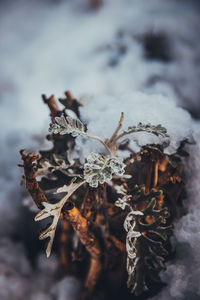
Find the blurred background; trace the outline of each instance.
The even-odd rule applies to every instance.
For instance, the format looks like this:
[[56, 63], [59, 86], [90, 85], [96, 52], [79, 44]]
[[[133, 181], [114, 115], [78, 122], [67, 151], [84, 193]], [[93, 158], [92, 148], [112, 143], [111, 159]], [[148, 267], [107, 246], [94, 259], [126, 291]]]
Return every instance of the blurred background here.
[[[48, 110], [41, 100], [41, 94], [62, 96], [65, 90], [69, 89], [75, 97], [82, 98], [97, 94], [106, 94], [116, 96], [122, 92], [138, 90], [150, 93], [160, 93], [173, 98], [178, 105], [186, 109], [192, 115], [194, 127], [199, 122], [200, 110], [200, 2], [192, 0], [44, 0], [0, 0], [0, 139], [0, 293], [0, 300], [49, 300], [53, 299], [64, 300], [78, 299], [80, 284], [74, 277], [62, 277], [59, 273], [59, 262], [55, 251], [49, 261], [44, 256], [43, 246], [38, 241], [37, 226], [33, 220], [34, 214], [21, 204], [24, 191], [20, 186], [22, 171], [16, 166], [20, 162], [19, 149], [34, 150], [51, 147], [43, 138], [48, 132], [49, 116]], [[175, 268], [168, 269], [171, 276], [166, 277], [170, 287], [158, 299], [200, 299], [199, 280], [200, 282], [200, 258], [198, 253], [193, 262], [195, 267], [188, 269], [186, 263], [181, 265], [174, 262]], [[188, 257], [191, 253], [188, 244], [184, 246]], [[195, 241], [200, 247], [200, 241]]]

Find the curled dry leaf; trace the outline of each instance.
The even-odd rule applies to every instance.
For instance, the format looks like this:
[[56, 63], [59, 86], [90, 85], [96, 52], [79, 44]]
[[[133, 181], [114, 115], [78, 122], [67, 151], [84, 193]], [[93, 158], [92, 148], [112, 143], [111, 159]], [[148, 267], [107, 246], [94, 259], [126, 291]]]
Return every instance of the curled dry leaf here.
[[[129, 279], [131, 278], [133, 273], [135, 272], [135, 268], [137, 264], [136, 259], [136, 246], [135, 248], [136, 241], [141, 235], [141, 233], [140, 232], [135, 230], [136, 222], [136, 217], [143, 216], [143, 212], [139, 211], [134, 211], [132, 210], [126, 217], [124, 223], [124, 227], [127, 232], [126, 240], [127, 260], [127, 270]], [[128, 205], [126, 201], [126, 205]]]

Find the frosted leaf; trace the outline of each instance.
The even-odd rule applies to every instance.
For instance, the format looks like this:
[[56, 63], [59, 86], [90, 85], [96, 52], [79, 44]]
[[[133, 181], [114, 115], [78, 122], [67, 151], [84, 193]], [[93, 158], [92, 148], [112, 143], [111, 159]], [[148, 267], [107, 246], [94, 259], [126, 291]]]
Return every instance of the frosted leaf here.
[[[124, 227], [127, 232], [126, 241], [127, 261], [128, 282], [127, 283], [128, 286], [131, 285], [131, 280], [135, 271], [138, 259], [137, 256], [136, 249], [135, 245], [137, 240], [142, 234], [138, 231], [135, 230], [136, 220], [137, 216], [144, 216], [143, 212], [131, 210], [127, 216], [126, 217], [124, 223]], [[121, 199], [117, 199], [120, 200], [120, 205], [117, 206], [120, 206], [123, 210], [123, 207], [127, 205], [130, 207], [130, 205], [126, 202], [130, 200], [130, 196], [125, 196]]]
[[130, 195], [126, 195], [122, 198], [118, 198], [118, 199], [115, 203], [116, 206], [121, 208], [123, 210], [127, 207], [125, 206], [129, 206], [129, 201], [131, 197]]
[[126, 195], [126, 190], [123, 185], [119, 185], [115, 184], [113, 186], [116, 191], [117, 195], [118, 194]]
[[132, 227], [127, 234], [126, 239], [126, 249], [129, 259], [135, 259], [136, 257], [136, 249], [134, 244], [135, 240], [135, 238], [137, 238], [141, 236], [141, 233], [132, 229], [134, 228]]
[[36, 176], [44, 176], [48, 174], [51, 174], [53, 177], [52, 173], [57, 170], [60, 170], [61, 172], [65, 169], [67, 169], [72, 166], [71, 165], [67, 165], [65, 161], [62, 159], [58, 159], [57, 155], [53, 154], [54, 161], [55, 161], [57, 165], [51, 163], [46, 159], [44, 159], [40, 160], [39, 166], [36, 172]]
[[127, 239], [126, 240], [126, 249], [128, 256], [129, 260], [131, 259], [135, 259], [136, 257], [136, 249], [131, 240]]
[[[66, 192], [67, 193], [70, 191], [71, 187], [71, 185], [63, 185], [62, 187], [58, 188], [54, 194]], [[71, 184], [75, 182], [77, 178], [75, 177], [71, 180]]]
[[127, 235], [127, 240], [129, 240], [131, 242], [133, 238], [141, 236], [141, 233], [137, 231], [131, 230], [130, 230]]
[[49, 217], [53, 217], [53, 220], [50, 226], [40, 234], [39, 239], [41, 240], [45, 239], [49, 237], [50, 238], [46, 249], [46, 253], [47, 257], [49, 257], [51, 252], [53, 242], [55, 234], [55, 232], [60, 215], [60, 213], [62, 208], [63, 207], [58, 204], [52, 204], [44, 202], [42, 202], [42, 204], [44, 207], [44, 209], [39, 212], [35, 217], [35, 221], [39, 221]]
[[95, 188], [99, 185], [98, 184], [99, 181], [102, 185], [104, 182], [109, 182], [112, 178], [112, 176], [114, 173], [119, 176], [123, 175], [125, 171], [124, 169], [126, 165], [123, 163], [123, 159], [122, 158], [114, 157], [108, 157], [100, 154], [92, 153], [87, 157], [87, 161], [84, 166], [84, 175], [85, 179], [89, 184], [90, 186]]
[[123, 135], [130, 134], [128, 133], [142, 132], [142, 131], [154, 134], [154, 135], [159, 136], [159, 135], [163, 137], [169, 137], [169, 135], [167, 133], [167, 129], [160, 124], [156, 125], [153, 125], [149, 123], [145, 124], [139, 122], [137, 126], [132, 126], [128, 127], [128, 130], [124, 131]]
[[48, 258], [50, 256], [53, 242], [58, 221], [60, 216], [61, 211], [64, 205], [68, 199], [75, 191], [77, 189], [85, 182], [83, 181], [78, 183], [74, 183], [73, 180], [69, 186], [65, 186], [65, 190], [67, 193], [60, 201], [54, 204], [49, 203], [45, 202], [41, 202], [44, 207], [35, 217], [35, 221], [39, 221], [45, 219], [49, 217], [53, 217], [53, 220], [50, 226], [46, 229], [40, 234], [39, 239], [42, 240], [48, 238], [50, 238], [46, 249], [46, 254]]
[[87, 134], [87, 125], [82, 123], [79, 119], [74, 119], [68, 116], [66, 118], [63, 116], [59, 117], [55, 117], [55, 123], [51, 123], [49, 129], [50, 132], [56, 134], [62, 134], [60, 135], [70, 134], [74, 137], [79, 136], [77, 135], [86, 136]]
[[139, 259], [140, 258], [136, 257], [133, 259], [129, 259], [131, 258], [127, 257], [127, 272], [130, 277], [132, 277], [133, 272], [134, 274], [135, 268], [136, 266]]
[[113, 157], [115, 158], [110, 158], [107, 164], [107, 166], [111, 168], [114, 171], [112, 172], [119, 176], [123, 175], [125, 171], [124, 168], [127, 166], [123, 163], [123, 159], [118, 157]]
[[124, 227], [127, 232], [132, 228], [132, 230], [135, 226], [135, 216], [140, 215], [138, 216], [143, 216], [143, 213], [140, 211], [131, 211], [126, 217], [125, 221], [124, 222]]

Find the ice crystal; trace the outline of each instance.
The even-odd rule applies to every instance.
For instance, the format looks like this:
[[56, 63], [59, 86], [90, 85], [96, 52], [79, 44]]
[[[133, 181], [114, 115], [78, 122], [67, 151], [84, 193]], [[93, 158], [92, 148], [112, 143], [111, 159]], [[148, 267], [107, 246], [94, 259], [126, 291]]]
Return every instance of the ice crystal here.
[[74, 137], [79, 136], [77, 135], [86, 136], [87, 134], [87, 125], [82, 123], [79, 119], [74, 119], [68, 116], [66, 117], [62, 116], [60, 117], [55, 117], [55, 123], [51, 123], [49, 129], [50, 132], [56, 134], [62, 134], [60, 135], [70, 134]]
[[87, 157], [87, 163], [85, 163], [84, 168], [84, 173], [85, 179], [89, 184], [90, 186], [95, 188], [99, 185], [98, 184], [99, 181], [102, 185], [104, 182], [108, 182], [112, 179], [112, 175], [115, 174], [119, 176], [123, 175], [125, 171], [124, 169], [126, 165], [123, 163], [123, 159], [118, 157], [108, 157], [100, 154], [92, 153]]

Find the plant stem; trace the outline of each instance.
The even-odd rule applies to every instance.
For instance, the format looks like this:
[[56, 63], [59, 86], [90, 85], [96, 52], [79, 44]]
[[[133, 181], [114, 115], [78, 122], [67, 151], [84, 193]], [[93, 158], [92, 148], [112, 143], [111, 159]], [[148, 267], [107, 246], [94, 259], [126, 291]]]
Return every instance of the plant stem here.
[[117, 137], [117, 134], [121, 128], [123, 123], [124, 118], [124, 114], [125, 113], [121, 112], [121, 116], [117, 127], [113, 134], [109, 140], [108, 144], [109, 143], [110, 144], [114, 142]]
[[104, 146], [112, 156], [116, 156], [116, 152], [117, 148], [116, 146], [116, 142], [118, 139], [117, 135], [122, 126], [124, 118], [124, 114], [125, 113], [121, 112], [121, 116], [117, 127], [116, 129], [109, 140], [104, 141], [100, 138], [95, 136], [87, 135], [88, 138], [91, 138], [97, 140], [103, 144]]
[[126, 135], [133, 133], [145, 131], [143, 130], [137, 130], [137, 131], [133, 129], [134, 130], [126, 131], [122, 133], [117, 137], [115, 141], [119, 140], [121, 138]]
[[42, 201], [43, 202], [48, 202], [48, 201], [45, 195], [39, 186], [39, 185], [36, 179], [36, 176], [34, 168], [35, 164], [34, 162], [38, 160], [39, 158], [39, 156], [34, 153], [24, 154], [24, 149], [20, 150], [21, 157], [24, 163], [23, 165], [19, 165], [19, 166], [24, 168], [24, 174], [26, 182], [26, 187], [28, 190], [32, 198], [36, 205], [39, 209], [43, 209]]
[[113, 154], [112, 151], [106, 143], [100, 138], [95, 136], [89, 135], [87, 135], [87, 137], [98, 141], [103, 144], [105, 148], [106, 148], [111, 155]]

